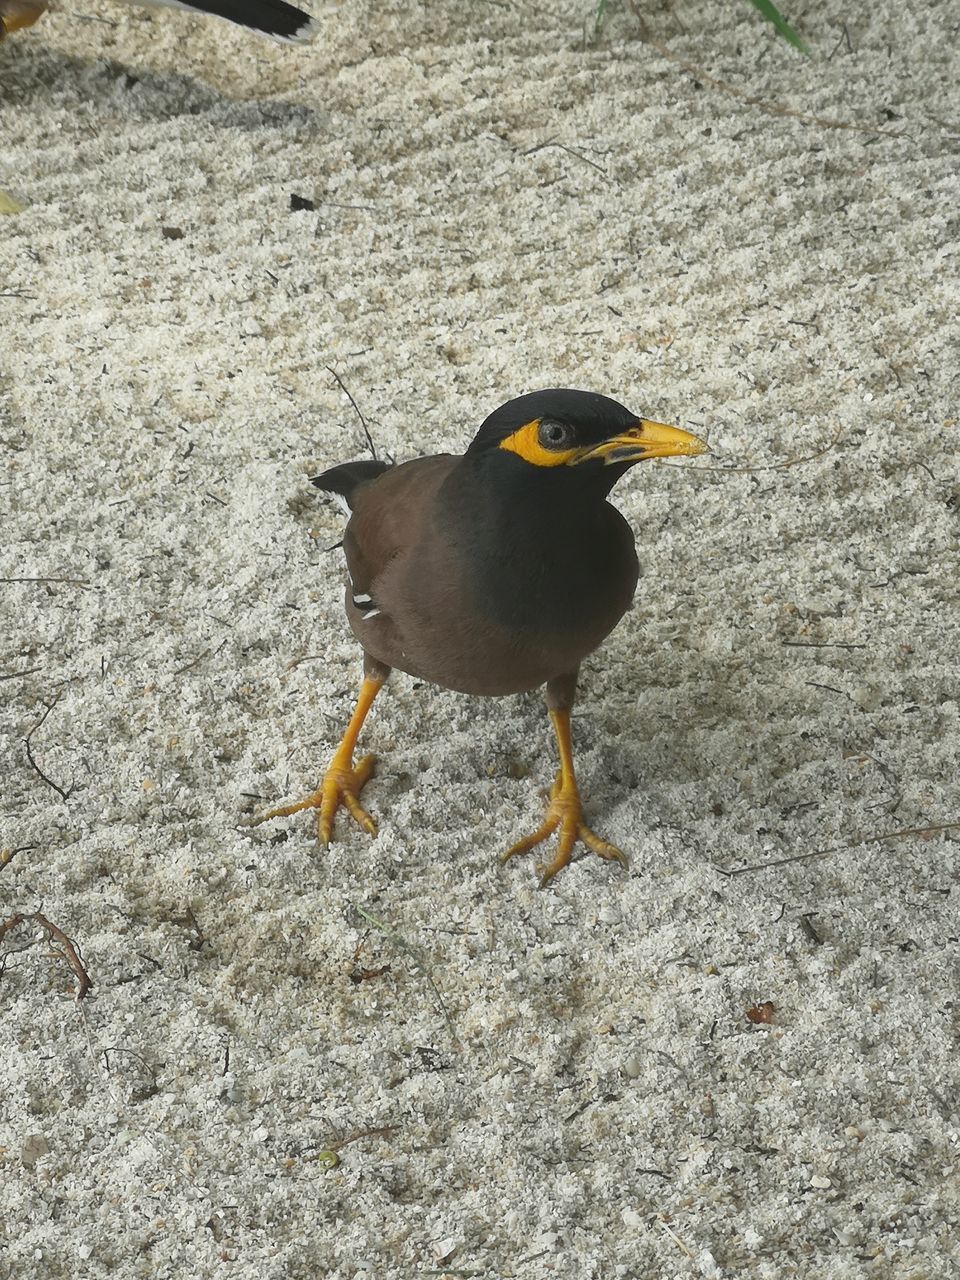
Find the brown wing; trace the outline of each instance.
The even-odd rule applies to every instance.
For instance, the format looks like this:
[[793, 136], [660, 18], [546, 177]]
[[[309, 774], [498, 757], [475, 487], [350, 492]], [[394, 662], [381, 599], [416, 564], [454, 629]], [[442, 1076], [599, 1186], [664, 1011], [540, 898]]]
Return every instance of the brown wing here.
[[412, 553], [420, 541], [426, 513], [431, 508], [437, 488], [443, 483], [456, 459], [447, 454], [413, 460], [392, 468], [356, 491], [352, 515], [344, 535], [344, 547], [349, 577], [347, 592], [347, 613], [353, 629], [364, 643], [368, 628], [359, 625], [381, 617], [380, 632], [390, 620], [378, 600], [378, 579], [397, 558]]

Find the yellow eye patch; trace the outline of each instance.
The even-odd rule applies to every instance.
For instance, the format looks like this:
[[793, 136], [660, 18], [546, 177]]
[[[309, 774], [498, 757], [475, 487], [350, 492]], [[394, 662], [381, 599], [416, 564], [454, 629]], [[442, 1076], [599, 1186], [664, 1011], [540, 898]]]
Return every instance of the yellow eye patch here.
[[554, 467], [567, 464], [583, 450], [577, 448], [559, 449], [548, 449], [539, 442], [539, 430], [542, 419], [538, 418], [522, 426], [501, 441], [498, 447], [515, 453], [527, 462], [537, 466]]

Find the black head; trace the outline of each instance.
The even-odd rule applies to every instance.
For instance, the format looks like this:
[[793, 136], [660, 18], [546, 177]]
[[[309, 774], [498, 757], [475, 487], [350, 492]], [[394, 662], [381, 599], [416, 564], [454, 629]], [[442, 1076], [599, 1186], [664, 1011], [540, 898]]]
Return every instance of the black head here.
[[569, 389], [549, 389], [523, 395], [505, 404], [488, 416], [468, 448], [468, 456], [514, 455], [533, 474], [548, 471], [556, 476], [572, 467], [582, 476], [604, 472], [607, 489], [629, 465], [651, 457], [700, 454], [706, 448], [705, 444], [692, 434], [638, 417], [618, 402], [596, 393]]

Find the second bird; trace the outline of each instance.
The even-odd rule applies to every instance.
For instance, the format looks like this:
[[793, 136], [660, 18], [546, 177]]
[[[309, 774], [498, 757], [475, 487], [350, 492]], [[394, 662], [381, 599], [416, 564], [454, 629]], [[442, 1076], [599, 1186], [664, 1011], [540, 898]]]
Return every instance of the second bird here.
[[585, 391], [554, 389], [523, 395], [488, 416], [464, 455], [438, 455], [393, 466], [381, 461], [348, 462], [317, 476], [312, 483], [345, 499], [351, 512], [343, 542], [347, 565], [346, 614], [364, 652], [364, 677], [355, 711], [318, 789], [303, 800], [265, 813], [256, 823], [316, 808], [319, 840], [328, 845], [336, 811], [343, 805], [363, 829], [374, 835], [377, 827], [358, 799], [373, 770], [374, 758], [352, 759], [363, 721], [392, 667], [453, 690], [490, 697], [518, 693], [543, 685], [557, 741], [559, 766], [544, 824], [503, 853], [503, 860], [528, 851], [558, 831], [557, 849], [540, 876], [544, 885], [569, 862], [577, 839], [599, 856], [626, 865], [626, 856], [586, 826], [574, 769], [570, 721], [580, 662], [602, 643], [630, 605], [639, 577], [633, 530], [607, 499], [614, 484], [633, 465], [649, 458], [703, 453], [707, 445], [687, 431], [643, 419], [607, 397]]
[[[276, 40], [289, 43], [308, 43], [316, 36], [317, 24], [311, 16], [284, 0], [142, 0], [143, 5], [180, 8], [200, 14], [214, 15]], [[13, 32], [34, 25], [47, 9], [50, 0], [0, 0], [0, 41]]]

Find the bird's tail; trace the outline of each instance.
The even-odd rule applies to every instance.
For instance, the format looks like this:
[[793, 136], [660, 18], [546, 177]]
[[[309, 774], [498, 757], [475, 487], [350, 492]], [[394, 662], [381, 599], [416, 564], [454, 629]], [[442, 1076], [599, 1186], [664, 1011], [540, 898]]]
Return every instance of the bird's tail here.
[[332, 493], [342, 500], [348, 510], [352, 510], [352, 498], [357, 487], [372, 480], [390, 468], [391, 464], [384, 461], [368, 459], [343, 463], [311, 479], [310, 483], [323, 491]]
[[294, 43], [309, 43], [317, 33], [318, 24], [310, 15], [283, 0], [140, 0], [141, 3], [178, 8], [198, 13], [214, 15], [279, 41]]

